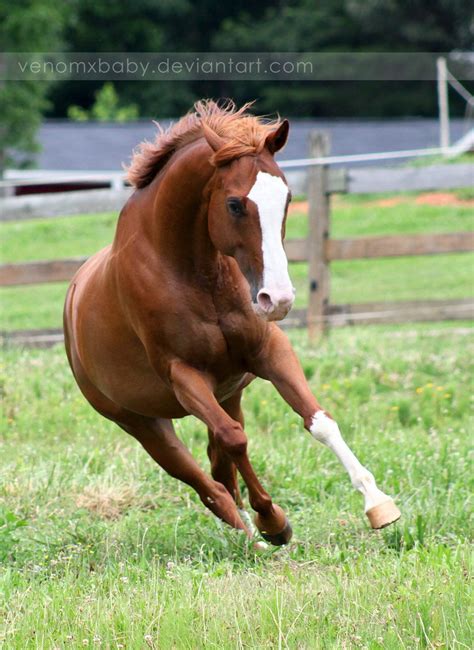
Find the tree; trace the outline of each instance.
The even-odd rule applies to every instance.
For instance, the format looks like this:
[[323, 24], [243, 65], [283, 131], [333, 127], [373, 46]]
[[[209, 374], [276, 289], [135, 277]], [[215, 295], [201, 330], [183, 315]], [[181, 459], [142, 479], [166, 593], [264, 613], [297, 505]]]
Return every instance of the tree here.
[[[454, 49], [472, 49], [474, 38], [474, 20], [470, 3], [462, 0], [346, 0], [280, 0], [278, 5], [267, 8], [262, 17], [256, 20], [251, 12], [224, 20], [212, 43], [214, 48], [228, 51], [331, 52], [448, 52]], [[255, 97], [259, 98], [259, 108], [264, 111], [278, 110], [291, 115], [319, 116], [366, 115], [436, 115], [436, 90], [433, 82], [291, 82], [227, 83], [227, 93], [240, 101]]]
[[[135, 0], [116, 3], [93, 0], [70, 0], [72, 8], [65, 31], [65, 39], [71, 52], [205, 52], [213, 50], [213, 39], [226, 19], [238, 20], [238, 16], [250, 14], [257, 20], [264, 15], [265, 9], [274, 4], [274, 0], [226, 0], [217, 3], [213, 0]], [[114, 84], [122, 104], [134, 103], [139, 107], [140, 115], [148, 117], [176, 117], [189, 109], [195, 100], [207, 95], [218, 96], [223, 94], [226, 87], [218, 82], [164, 81], [147, 80], [143, 81], [120, 81]], [[93, 104], [95, 94], [101, 85], [101, 81], [64, 81], [53, 88], [51, 96], [56, 117], [66, 115], [68, 107], [73, 103], [87, 109]]]
[[[4, 172], [5, 168], [14, 164], [23, 166], [31, 163], [32, 154], [38, 150], [36, 134], [41, 122], [42, 115], [47, 106], [46, 96], [49, 85], [43, 81], [7, 81], [0, 86], [0, 177]], [[9, 52], [48, 51], [59, 45], [63, 15], [56, 0], [17, 0], [13, 3], [0, 2], [0, 51]]]
[[114, 86], [111, 82], [106, 82], [96, 94], [96, 98], [95, 102], [89, 111], [74, 105], [69, 107], [68, 112], [68, 117], [73, 120], [78, 121], [85, 121], [90, 120], [105, 121], [124, 122], [136, 119], [138, 118], [138, 108], [136, 104], [132, 104], [125, 106], [119, 104], [119, 98]]
[[[155, 52], [178, 49], [187, 42], [186, 31], [190, 23], [189, 14], [193, 6], [190, 0], [134, 0], [130, 2], [98, 2], [94, 0], [71, 0], [71, 12], [65, 28], [64, 36], [70, 52]], [[137, 104], [142, 115], [152, 116], [181, 113], [183, 106], [189, 107], [193, 100], [193, 94], [185, 82], [119, 81], [114, 85], [123, 105]], [[98, 81], [71, 81], [62, 82], [52, 89], [51, 96], [55, 115], [65, 115], [71, 103], [87, 109], [94, 103], [96, 94], [104, 82]], [[181, 29], [186, 24], [186, 30]]]

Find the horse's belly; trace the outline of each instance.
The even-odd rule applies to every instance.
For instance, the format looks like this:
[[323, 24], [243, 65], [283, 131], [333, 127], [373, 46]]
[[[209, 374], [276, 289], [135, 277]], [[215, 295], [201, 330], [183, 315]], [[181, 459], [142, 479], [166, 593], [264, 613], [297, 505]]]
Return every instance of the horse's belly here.
[[170, 419], [182, 417], [187, 414], [176, 398], [172, 390], [171, 390], [155, 376], [150, 376], [150, 380], [145, 384], [144, 379], [142, 375], [136, 377], [136, 382], [133, 370], [124, 382], [117, 386], [113, 386], [109, 391], [109, 398], [122, 407], [128, 410], [148, 417], [157, 418], [157, 417]]
[[[109, 360], [107, 373], [102, 373], [98, 383], [98, 389], [117, 405], [130, 411], [149, 417], [156, 417], [172, 419], [184, 417], [188, 414], [178, 401], [173, 391], [155, 372], [150, 366], [139, 366], [130, 363], [127, 367], [111, 364]], [[248, 385], [253, 377], [245, 372], [217, 382], [213, 393], [220, 404]]]

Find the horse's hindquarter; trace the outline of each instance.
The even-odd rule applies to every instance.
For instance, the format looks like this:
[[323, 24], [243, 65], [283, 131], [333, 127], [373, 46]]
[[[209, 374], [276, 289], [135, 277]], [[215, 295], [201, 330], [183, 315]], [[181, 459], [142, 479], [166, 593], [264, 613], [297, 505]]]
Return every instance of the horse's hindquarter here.
[[[179, 410], [179, 406], [166, 385], [151, 367], [141, 341], [131, 327], [117, 293], [113, 274], [110, 273], [110, 260], [111, 250], [110, 246], [91, 257], [76, 275], [69, 290], [65, 313], [65, 327], [69, 358], [79, 386], [93, 406], [97, 408], [93, 398], [95, 391], [90, 391], [91, 386], [119, 407], [145, 415], [166, 417], [169, 410]], [[158, 412], [157, 405], [161, 405], [162, 412]]]

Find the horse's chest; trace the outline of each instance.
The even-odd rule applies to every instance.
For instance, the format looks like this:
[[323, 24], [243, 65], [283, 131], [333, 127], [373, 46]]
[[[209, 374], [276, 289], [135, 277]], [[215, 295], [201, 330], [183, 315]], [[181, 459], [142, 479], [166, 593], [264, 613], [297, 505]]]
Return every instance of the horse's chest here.
[[228, 323], [219, 322], [201, 323], [182, 339], [182, 354], [177, 355], [192, 365], [204, 369], [212, 375], [218, 385], [222, 387], [222, 392], [227, 392], [227, 387], [233, 383], [238, 382], [247, 369], [245, 361], [246, 356], [245, 351], [247, 344], [236, 327], [229, 327]]
[[226, 342], [218, 325], [214, 323], [181, 320], [174, 325], [174, 335], [171, 340], [171, 345], [178, 357], [194, 365], [213, 364], [221, 361], [225, 361], [227, 354], [227, 347]]

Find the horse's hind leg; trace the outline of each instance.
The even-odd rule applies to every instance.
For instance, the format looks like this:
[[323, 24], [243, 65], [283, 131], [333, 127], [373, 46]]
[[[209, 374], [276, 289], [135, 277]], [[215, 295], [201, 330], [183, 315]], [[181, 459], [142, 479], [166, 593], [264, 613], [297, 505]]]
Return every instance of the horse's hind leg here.
[[[288, 520], [279, 506], [273, 503], [270, 497], [263, 489], [260, 485], [247, 456], [242, 461], [249, 471], [245, 474], [251, 477], [251, 485], [249, 486], [249, 495], [257, 512], [255, 522], [263, 537], [275, 545], [279, 545], [287, 543], [290, 539], [292, 535], [292, 530]], [[243, 430], [245, 425], [244, 416], [241, 406], [242, 391], [240, 391], [220, 405], [231, 418], [239, 423]], [[255, 500], [254, 494], [260, 491], [267, 496], [270, 506], [259, 507]], [[249, 522], [252, 526], [250, 515], [242, 507], [241, 514], [244, 521]], [[285, 524], [281, 529], [281, 521], [283, 517]], [[229, 458], [225, 452], [221, 452], [228, 458]]]
[[228, 455], [223, 452], [222, 448], [216, 443], [214, 435], [210, 428], [208, 431], [209, 439], [208, 450], [208, 454], [211, 466], [211, 473], [213, 478], [224, 486], [232, 497], [239, 508], [243, 506], [237, 479], [237, 471], [235, 465]]
[[151, 456], [167, 473], [189, 485], [198, 493], [204, 505], [208, 508], [218, 517], [233, 527], [244, 531], [249, 537], [253, 536], [242, 520], [232, 497], [222, 483], [212, 479], [202, 470], [188, 450], [175, 434], [171, 420], [163, 419], [150, 419], [132, 415], [128, 417], [126, 422], [117, 422], [121, 427], [137, 439]]
[[[211, 472], [214, 479], [223, 484], [234, 499], [236, 503], [241, 517], [245, 523], [251, 530], [254, 534], [255, 530], [249, 514], [244, 508], [238, 482], [237, 471], [236, 465], [230, 457], [222, 448], [218, 443], [212, 430], [208, 428], [209, 441], [208, 450], [208, 454], [211, 465]], [[229, 416], [244, 426], [244, 419], [240, 404], [242, 392], [240, 391], [220, 404]]]

